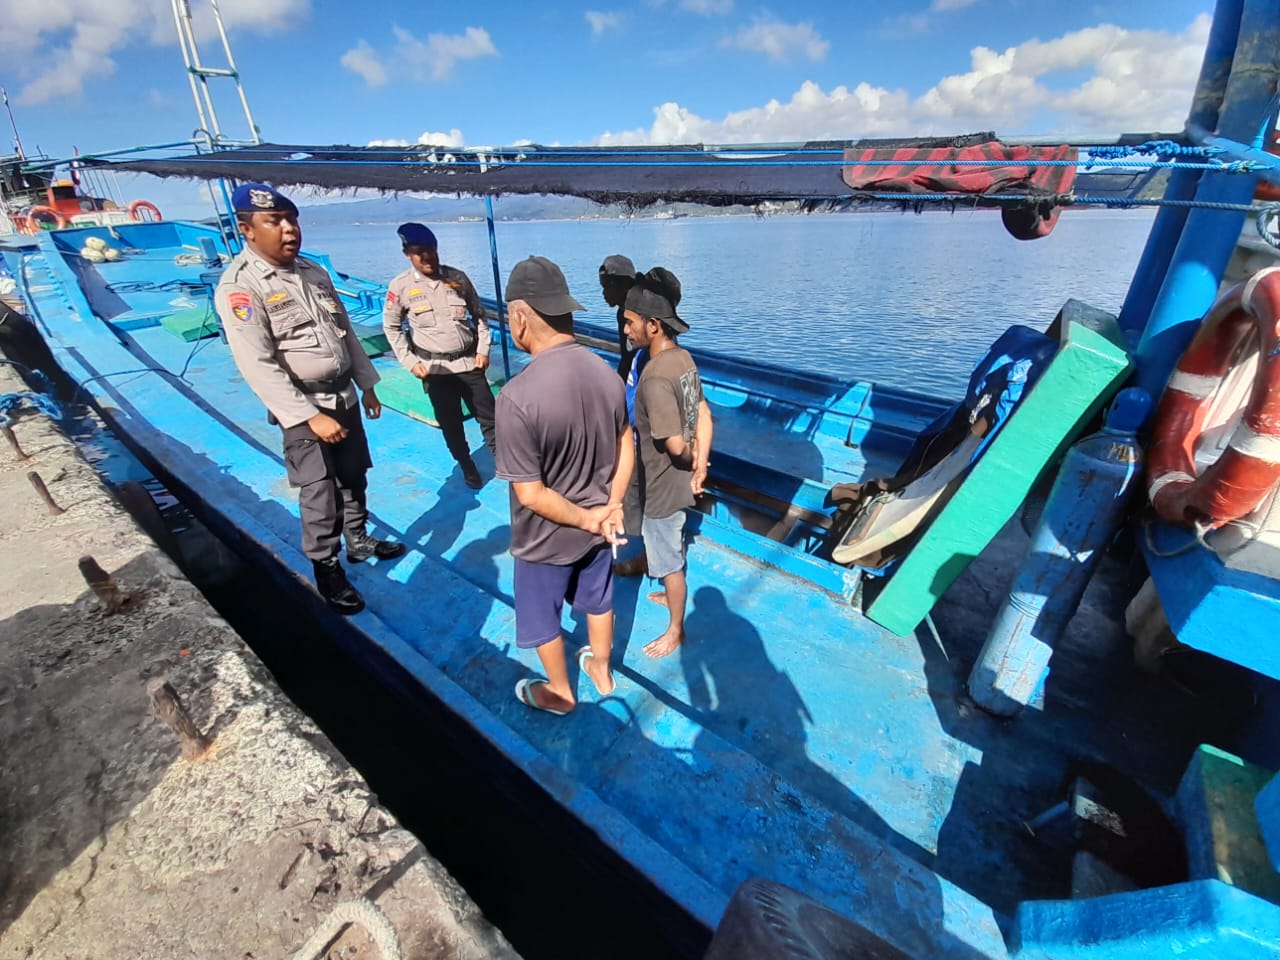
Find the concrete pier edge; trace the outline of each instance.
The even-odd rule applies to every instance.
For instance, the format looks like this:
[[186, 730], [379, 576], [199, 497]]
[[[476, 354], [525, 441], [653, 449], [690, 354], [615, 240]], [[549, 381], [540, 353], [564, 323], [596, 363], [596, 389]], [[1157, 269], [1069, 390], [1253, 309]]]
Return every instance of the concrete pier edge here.
[[[0, 442], [0, 629], [0, 912], [0, 960], [49, 957], [236, 958], [514, 958], [518, 955], [441, 865], [381, 805], [361, 776], [282, 692], [255, 655], [118, 503], [77, 448], [46, 415], [26, 410], [13, 414], [13, 433], [27, 459]], [[166, 682], [177, 695], [206, 748], [188, 746], [154, 713], [151, 696]], [[11, 366], [0, 367], [0, 394], [27, 390]], [[95, 573], [87, 583], [80, 561], [88, 556], [110, 578], [110, 588]], [[57, 514], [27, 476], [37, 472]]]

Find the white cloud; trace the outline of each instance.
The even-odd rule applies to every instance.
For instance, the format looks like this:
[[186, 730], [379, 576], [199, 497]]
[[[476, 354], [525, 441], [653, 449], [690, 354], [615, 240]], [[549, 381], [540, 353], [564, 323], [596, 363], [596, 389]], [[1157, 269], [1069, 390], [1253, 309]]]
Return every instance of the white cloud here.
[[621, 28], [623, 20], [622, 15], [614, 10], [606, 12], [590, 10], [585, 12], [584, 17], [591, 28], [593, 38], [597, 38], [610, 31], [616, 31]]
[[978, 0], [932, 0], [929, 9], [932, 12], [943, 12], [965, 8], [974, 4]]
[[361, 39], [356, 46], [342, 55], [340, 62], [344, 67], [362, 77], [368, 86], [377, 87], [385, 85], [387, 78], [387, 73], [372, 47], [365, 40]]
[[458, 62], [491, 56], [496, 57], [499, 53], [487, 31], [482, 28], [468, 26], [463, 34], [436, 33], [428, 35], [425, 41], [418, 40], [412, 33], [398, 26], [392, 28], [396, 41], [393, 57], [396, 63], [409, 66], [413, 77], [418, 80], [427, 79], [438, 82], [449, 78]]
[[465, 145], [465, 139], [460, 129], [454, 128], [447, 133], [426, 131], [421, 134], [416, 142], [420, 145], [428, 145], [458, 148]]
[[[648, 143], [726, 143], [963, 133], [991, 129], [1004, 134], [1062, 131], [1132, 132], [1181, 130], [1188, 110], [1211, 19], [1202, 14], [1183, 32], [1131, 31], [1107, 24], [1072, 32], [1048, 41], [1033, 39], [1000, 52], [981, 46], [971, 52], [970, 70], [942, 78], [920, 96], [866, 82], [825, 90], [808, 80], [789, 99], [733, 112], [720, 119], [703, 118], [673, 101], [655, 108], [652, 127], [604, 133], [596, 141], [608, 145]], [[1071, 79], [1066, 85], [1059, 81], [1062, 73]]]
[[[174, 23], [169, 0], [112, 0], [108, 2], [52, 2], [48, 0], [0, 0], [0, 51], [9, 79], [10, 92], [15, 103], [31, 106], [80, 95], [86, 82], [115, 74], [121, 54], [145, 56], [146, 52], [128, 53], [131, 48], [159, 45], [173, 47], [176, 43]], [[269, 32], [298, 22], [308, 11], [309, 0], [223, 0], [220, 6], [226, 28]], [[197, 8], [196, 26], [202, 57], [212, 66], [222, 66], [219, 47], [209, 42], [213, 38], [211, 17], [201, 8]]]
[[[464, 146], [466, 142], [462, 131], [456, 127], [447, 132], [440, 132], [424, 131], [412, 145], [426, 145], [456, 148]], [[397, 138], [371, 140], [367, 145], [371, 147], [407, 147], [411, 145], [410, 141]]]
[[733, 8], [733, 0], [680, 0], [679, 5], [681, 9], [704, 16], [723, 15], [729, 13]]
[[796, 54], [813, 61], [823, 60], [830, 46], [817, 32], [810, 23], [788, 24], [768, 16], [757, 16], [751, 26], [742, 28], [738, 33], [724, 39], [720, 45], [764, 54], [776, 62], [787, 62]]

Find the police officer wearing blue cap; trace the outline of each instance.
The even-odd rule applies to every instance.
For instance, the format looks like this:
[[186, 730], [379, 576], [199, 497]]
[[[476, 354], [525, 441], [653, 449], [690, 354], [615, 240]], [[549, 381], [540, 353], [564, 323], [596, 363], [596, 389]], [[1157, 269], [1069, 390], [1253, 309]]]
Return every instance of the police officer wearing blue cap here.
[[303, 552], [312, 562], [318, 590], [332, 608], [347, 615], [361, 611], [365, 603], [346, 576], [337, 556], [345, 534], [349, 562], [403, 556], [406, 545], [374, 538], [367, 533], [366, 470], [372, 466], [360, 406], [371, 420], [380, 417], [381, 405], [373, 386], [381, 379], [361, 347], [327, 270], [298, 255], [302, 236], [295, 204], [267, 184], [251, 183], [236, 188], [231, 201], [246, 246], [225, 269], [215, 293], [215, 306], [238, 369], [283, 431], [284, 456], [290, 485], [299, 489]]
[[462, 405], [464, 401], [477, 420], [487, 447], [494, 452], [494, 398], [486, 375], [491, 341], [485, 310], [470, 279], [462, 270], [439, 263], [437, 238], [427, 226], [412, 221], [397, 228], [403, 251], [412, 266], [390, 281], [383, 311], [384, 331], [399, 362], [423, 382], [450, 453], [461, 468], [466, 484], [476, 490], [484, 483], [471, 455], [464, 431]]

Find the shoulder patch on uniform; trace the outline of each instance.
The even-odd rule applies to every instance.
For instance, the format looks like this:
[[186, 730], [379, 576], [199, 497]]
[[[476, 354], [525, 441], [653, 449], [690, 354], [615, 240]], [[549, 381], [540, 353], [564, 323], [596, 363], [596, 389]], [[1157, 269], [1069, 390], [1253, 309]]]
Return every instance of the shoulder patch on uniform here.
[[398, 298], [396, 294], [393, 290], [388, 290], [386, 298], [386, 304], [389, 306], [395, 306], [398, 302]]
[[233, 291], [228, 294], [228, 303], [232, 313], [240, 322], [248, 322], [252, 317], [252, 299], [249, 294], [239, 291]]

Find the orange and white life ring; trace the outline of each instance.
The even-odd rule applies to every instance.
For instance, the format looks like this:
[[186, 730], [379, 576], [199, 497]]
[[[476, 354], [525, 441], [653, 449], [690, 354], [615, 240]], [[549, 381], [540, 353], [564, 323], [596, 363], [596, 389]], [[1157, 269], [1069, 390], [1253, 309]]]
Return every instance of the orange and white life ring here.
[[[1158, 514], [1168, 521], [1217, 527], [1253, 512], [1280, 479], [1280, 266], [1265, 269], [1223, 293], [1205, 317], [1193, 341], [1182, 356], [1161, 397], [1147, 459], [1149, 499]], [[1243, 416], [1219, 459], [1197, 475], [1195, 452], [1210, 406], [1251, 336], [1257, 336], [1258, 366]]]
[[55, 225], [55, 229], [64, 229], [67, 225], [67, 221], [64, 215], [56, 209], [47, 205], [37, 205], [31, 207], [27, 212], [26, 216], [32, 224], [37, 223], [37, 214], [47, 214], [53, 217]]
[[145, 218], [145, 222], [160, 221], [164, 220], [157, 206], [149, 201], [145, 200], [135, 200], [128, 205], [128, 212], [131, 219], [136, 222], [144, 222], [144, 218], [138, 215], [140, 210], [146, 210], [151, 212], [152, 216]]

